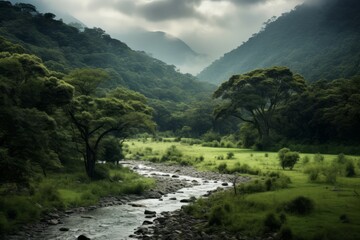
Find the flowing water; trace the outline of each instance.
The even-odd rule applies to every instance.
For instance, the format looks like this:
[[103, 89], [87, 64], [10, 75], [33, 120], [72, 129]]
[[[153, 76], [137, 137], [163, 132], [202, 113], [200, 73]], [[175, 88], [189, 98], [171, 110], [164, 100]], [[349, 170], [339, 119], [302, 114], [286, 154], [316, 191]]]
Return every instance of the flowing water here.
[[[128, 236], [133, 234], [136, 229], [141, 226], [146, 219], [152, 221], [156, 218], [145, 218], [144, 210], [155, 211], [158, 218], [161, 212], [171, 212], [179, 209], [186, 204], [179, 201], [183, 199], [188, 199], [193, 196], [197, 198], [206, 194], [210, 191], [222, 186], [222, 181], [207, 181], [200, 178], [179, 175], [179, 179], [190, 181], [196, 180], [198, 185], [181, 189], [175, 193], [171, 193], [161, 197], [162, 200], [156, 199], [146, 199], [130, 202], [130, 204], [137, 204], [142, 207], [134, 207], [128, 204], [99, 208], [89, 212], [80, 214], [75, 214], [63, 219], [63, 225], [50, 226], [36, 239], [52, 239], [71, 240], [76, 239], [79, 235], [83, 234], [92, 239], [102, 240], [109, 239], [133, 239]], [[138, 165], [135, 170], [142, 175], [155, 175], [169, 178], [172, 174], [156, 171], [149, 167], [142, 165]], [[59, 231], [59, 227], [66, 227], [71, 230], [64, 232]], [[176, 198], [176, 201], [170, 199]], [[87, 218], [83, 218], [85, 214]]]

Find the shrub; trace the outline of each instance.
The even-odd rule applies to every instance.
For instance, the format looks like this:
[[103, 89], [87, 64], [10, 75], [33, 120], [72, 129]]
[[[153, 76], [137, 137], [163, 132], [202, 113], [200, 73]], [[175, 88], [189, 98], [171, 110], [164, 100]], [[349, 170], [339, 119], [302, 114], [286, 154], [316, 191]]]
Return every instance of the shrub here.
[[228, 152], [227, 155], [227, 159], [232, 159], [234, 157], [234, 153], [232, 152]]
[[278, 158], [280, 159], [281, 163], [285, 157], [285, 154], [291, 151], [290, 150], [289, 148], [283, 148], [279, 150], [278, 153]]
[[279, 150], [278, 155], [280, 161], [280, 165], [281, 165], [283, 169], [287, 168], [287, 167], [291, 169], [289, 170], [292, 170], [294, 166], [298, 161], [300, 157], [298, 152], [291, 152], [290, 149], [286, 148], [284, 148]]
[[355, 165], [354, 165], [353, 161], [349, 160], [346, 162], [345, 169], [345, 176], [348, 177], [352, 177], [356, 175], [355, 169]]
[[333, 184], [336, 183], [336, 182], [338, 171], [337, 167], [333, 165], [334, 166], [331, 166], [323, 167], [323, 173], [325, 177], [327, 183]]
[[266, 190], [265, 185], [261, 182], [257, 180], [254, 181], [249, 183], [241, 184], [239, 188], [239, 192], [243, 194], [248, 194], [261, 192], [265, 192]]
[[309, 156], [305, 155], [302, 159], [302, 164], [305, 165], [309, 163], [310, 161], [310, 160]]
[[293, 213], [294, 214], [305, 215], [311, 213], [314, 209], [314, 204], [312, 200], [306, 197], [302, 196], [299, 196], [285, 204], [284, 210], [287, 212]]
[[220, 164], [219, 164], [217, 168], [220, 173], [227, 173], [227, 164], [226, 163], [222, 163]]
[[222, 207], [220, 206], [218, 206], [211, 210], [210, 216], [208, 222], [209, 225], [222, 225], [224, 216], [225, 216], [225, 213]]
[[105, 164], [97, 164], [94, 171], [94, 178], [92, 179], [97, 180], [101, 180], [108, 179], [110, 178], [109, 171], [109, 170]]
[[277, 239], [282, 240], [289, 240], [293, 239], [293, 234], [291, 228], [287, 226], [282, 226], [277, 236]]
[[276, 218], [274, 213], [268, 213], [265, 218], [263, 223], [264, 227], [264, 231], [267, 232], [275, 232], [279, 230], [281, 226], [281, 222]]
[[342, 216], [341, 214], [339, 218], [342, 223], [349, 223], [350, 221], [347, 215], [346, 214], [342, 214]]
[[324, 156], [319, 153], [315, 153], [317, 154], [314, 154], [313, 158], [314, 162], [315, 162], [319, 163], [324, 161]]
[[305, 169], [304, 172], [309, 175], [309, 180], [312, 182], [314, 182], [318, 180], [321, 172], [320, 166], [312, 165], [314, 166], [310, 166]]

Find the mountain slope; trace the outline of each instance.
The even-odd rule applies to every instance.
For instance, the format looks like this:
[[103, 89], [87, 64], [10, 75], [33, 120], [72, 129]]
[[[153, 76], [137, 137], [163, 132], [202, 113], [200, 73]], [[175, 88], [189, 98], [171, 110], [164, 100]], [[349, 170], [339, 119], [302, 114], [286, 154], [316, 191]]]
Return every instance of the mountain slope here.
[[136, 50], [141, 50], [151, 54], [152, 56], [165, 62], [169, 64], [182, 65], [194, 58], [200, 57], [201, 55], [197, 53], [192, 49], [183, 41], [180, 39], [170, 35], [164, 32], [159, 31], [155, 32], [143, 31], [138, 31], [125, 34], [119, 35], [120, 39], [127, 43], [130, 47]]
[[213, 86], [199, 82], [192, 76], [188, 74], [182, 74], [176, 71], [173, 66], [168, 65], [143, 53], [134, 51], [122, 42], [112, 38], [101, 29], [97, 28], [92, 29], [86, 28], [83, 32], [60, 21], [54, 19], [54, 15], [50, 14], [39, 14], [33, 6], [28, 4], [20, 4], [12, 6], [11, 2], [0, 1], [0, 35], [16, 43], [23, 45], [27, 51], [33, 53], [42, 58], [45, 64], [49, 69], [61, 72], [66, 73], [75, 68], [90, 67], [106, 68], [111, 76], [111, 81], [108, 82], [108, 87], [114, 87], [120, 84], [133, 90], [138, 91], [150, 98], [176, 102], [193, 100], [198, 97], [210, 94]]
[[321, 79], [333, 79], [343, 77], [348, 77], [360, 74], [360, 30], [360, 2], [356, 0], [330, 0], [319, 2], [316, 4], [304, 4], [297, 7], [289, 13], [284, 14], [275, 21], [268, 24], [265, 29], [252, 37], [245, 43], [214, 62], [208, 67], [203, 70], [198, 76], [201, 80], [211, 82], [217, 84], [227, 79], [232, 75], [246, 72], [257, 68], [268, 67], [276, 65], [284, 65], [301, 74], [309, 81], [315, 81]]

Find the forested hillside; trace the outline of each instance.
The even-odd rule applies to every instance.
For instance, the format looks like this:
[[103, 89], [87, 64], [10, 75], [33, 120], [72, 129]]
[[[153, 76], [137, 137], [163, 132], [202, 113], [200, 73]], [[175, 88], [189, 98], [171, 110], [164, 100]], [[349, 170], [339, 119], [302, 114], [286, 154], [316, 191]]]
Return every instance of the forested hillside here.
[[304, 76], [306, 80], [311, 81], [324, 80], [331, 80], [339, 78], [347, 78], [360, 74], [360, 69], [359, 65], [360, 61], [360, 2], [356, 0], [331, 0], [327, 1], [321, 1], [317, 3], [305, 4], [299, 6], [289, 13], [285, 13], [275, 21], [269, 21], [263, 30], [258, 33], [253, 35], [249, 40], [240, 46], [214, 62], [208, 67], [201, 72], [198, 76], [201, 80], [217, 84], [226, 80], [234, 74], [244, 73], [257, 68], [270, 67], [276, 65], [287, 66]]
[[[183, 112], [191, 101], [202, 99], [210, 94], [214, 87], [208, 84], [199, 82], [192, 76], [188, 74], [182, 74], [176, 71], [175, 66], [166, 64], [149, 56], [143, 52], [134, 51], [121, 41], [112, 38], [100, 28], [85, 28], [83, 32], [60, 21], [54, 19], [55, 15], [51, 13], [40, 14], [33, 5], [27, 4], [17, 4], [13, 6], [10, 2], [0, 1], [0, 35], [13, 43], [17, 43], [24, 47], [26, 52], [36, 55], [41, 58], [45, 66], [50, 70], [66, 74], [74, 68], [104, 68], [109, 75], [108, 80], [102, 84], [102, 88], [109, 89], [114, 88], [120, 85], [141, 93], [150, 99], [150, 103], [155, 109], [155, 118], [159, 124], [160, 129], [165, 130], [169, 129], [174, 130], [170, 125], [171, 115], [178, 111]], [[160, 123], [160, 115], [170, 117]]]

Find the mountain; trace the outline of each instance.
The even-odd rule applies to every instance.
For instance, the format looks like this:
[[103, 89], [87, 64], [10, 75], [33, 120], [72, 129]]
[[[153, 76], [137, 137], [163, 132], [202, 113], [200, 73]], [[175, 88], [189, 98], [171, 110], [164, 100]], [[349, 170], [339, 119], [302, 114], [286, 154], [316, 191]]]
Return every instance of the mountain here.
[[148, 54], [169, 64], [175, 65], [184, 71], [189, 70], [188, 65], [192, 65], [196, 62], [201, 61], [205, 56], [201, 54], [197, 53], [192, 49], [182, 40], [164, 32], [159, 31], [153, 32], [142, 30], [136, 30], [121, 34], [112, 34], [122, 40], [126, 43], [133, 49], [147, 52]]
[[[32, 4], [12, 4], [6, 1], [0, 1], [0, 36], [12, 42], [23, 46], [27, 52], [39, 56], [48, 69], [58, 72], [64, 75], [76, 68], [104, 68], [111, 78], [104, 84], [104, 88], [111, 89], [120, 85], [141, 93], [149, 98], [149, 102], [155, 109], [155, 119], [160, 122], [160, 113], [168, 116], [177, 111], [182, 111], [191, 101], [199, 101], [209, 96], [216, 86], [198, 81], [195, 77], [189, 74], [182, 74], [176, 70], [175, 66], [169, 65], [142, 52], [132, 50], [124, 43], [113, 38], [100, 28], [86, 28], [82, 31], [55, 19], [55, 15], [51, 13], [40, 14]], [[161, 125], [160, 130], [167, 130], [167, 126]]]
[[274, 21], [267, 24], [265, 28], [258, 33], [253, 35], [250, 39], [237, 48], [233, 50], [214, 62], [202, 71], [198, 76], [200, 80], [218, 84], [228, 79], [234, 74], [244, 73], [257, 68], [269, 67], [276, 65], [282, 65], [290, 67], [293, 71], [302, 74], [308, 81], [314, 81], [322, 79], [326, 80], [330, 80], [343, 77], [348, 78], [352, 76], [360, 74], [360, 2], [357, 0], [324, 0], [320, 1], [313, 1], [309, 3], [298, 6], [292, 11], [284, 14]]

